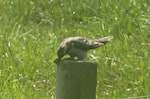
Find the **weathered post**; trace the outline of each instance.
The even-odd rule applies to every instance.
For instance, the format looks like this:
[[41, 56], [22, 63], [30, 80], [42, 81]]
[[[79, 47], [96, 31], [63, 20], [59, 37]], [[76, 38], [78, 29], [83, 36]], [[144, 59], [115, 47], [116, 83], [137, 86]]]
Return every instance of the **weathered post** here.
[[56, 99], [96, 99], [96, 84], [97, 68], [97, 64], [93, 62], [83, 61], [64, 60], [63, 60], [57, 65], [57, 70], [56, 87]]

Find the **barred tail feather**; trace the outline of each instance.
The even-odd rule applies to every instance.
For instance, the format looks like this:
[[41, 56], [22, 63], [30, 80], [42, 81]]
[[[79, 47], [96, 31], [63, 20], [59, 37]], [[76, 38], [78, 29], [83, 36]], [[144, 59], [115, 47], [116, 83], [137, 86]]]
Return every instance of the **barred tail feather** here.
[[113, 39], [113, 36], [108, 36], [106, 37], [94, 40], [95, 41], [97, 42], [106, 44], [108, 42]]

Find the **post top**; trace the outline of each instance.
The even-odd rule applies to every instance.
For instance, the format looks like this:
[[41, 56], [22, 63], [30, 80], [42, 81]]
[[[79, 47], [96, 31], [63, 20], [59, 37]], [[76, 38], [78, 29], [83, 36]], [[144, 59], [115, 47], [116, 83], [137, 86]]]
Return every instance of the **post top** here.
[[61, 60], [59, 64], [61, 65], [62, 64], [75, 64], [73, 65], [78, 64], [82, 64], [87, 65], [85, 64], [89, 65], [93, 65], [91, 66], [96, 65], [97, 67], [97, 63], [95, 62], [83, 60], [68, 60], [65, 59]]

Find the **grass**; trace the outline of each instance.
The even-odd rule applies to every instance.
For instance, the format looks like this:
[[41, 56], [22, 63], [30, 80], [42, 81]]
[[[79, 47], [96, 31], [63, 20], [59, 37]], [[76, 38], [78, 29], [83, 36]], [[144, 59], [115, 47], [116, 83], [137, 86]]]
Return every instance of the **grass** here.
[[95, 61], [99, 64], [97, 77], [97, 91], [96, 93], [97, 99], [101, 98], [108, 99], [114, 99], [118, 98], [120, 99], [133, 97], [148, 96], [150, 95], [150, 50], [150, 6], [150, 0], [128, 0], [124, 1], [120, 0], [115, 1], [109, 0], [99, 0], [101, 1], [93, 0], [94, 1], [86, 0], [87, 1], [79, 0], [73, 1], [59, 0], [61, 1], [53, 0], [33, 0], [35, 1], [27, 0], [24, 3], [20, 0], [2, 0], [0, 3], [0, 49], [0, 99], [27, 99], [25, 98], [33, 99], [55, 99], [56, 65], [52, 62], [57, 57], [56, 52], [61, 40], [69, 36], [83, 36], [89, 38], [97, 38], [112, 35], [114, 36], [114, 40], [110, 43], [103, 47], [89, 52], [88, 59]]

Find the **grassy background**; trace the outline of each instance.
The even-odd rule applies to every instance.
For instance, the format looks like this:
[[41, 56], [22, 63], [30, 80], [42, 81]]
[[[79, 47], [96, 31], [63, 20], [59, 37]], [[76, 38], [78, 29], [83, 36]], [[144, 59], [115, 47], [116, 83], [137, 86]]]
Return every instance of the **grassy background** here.
[[97, 38], [112, 35], [114, 36], [114, 40], [110, 43], [103, 47], [89, 52], [88, 59], [95, 61], [99, 64], [97, 77], [97, 91], [96, 95], [98, 99], [102, 97], [105, 99], [110, 99], [136, 97], [150, 95], [150, 25], [150, 1], [148, 0], [103, 0], [74, 0], [76, 1], [68, 0], [27, 0], [24, 2], [21, 0], [0, 0], [0, 70], [0, 99], [49, 99], [55, 99], [56, 66], [53, 62], [53, 60], [58, 57], [56, 55], [57, 49], [62, 39], [69, 36], [83, 36], [89, 38]]

